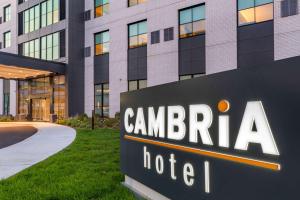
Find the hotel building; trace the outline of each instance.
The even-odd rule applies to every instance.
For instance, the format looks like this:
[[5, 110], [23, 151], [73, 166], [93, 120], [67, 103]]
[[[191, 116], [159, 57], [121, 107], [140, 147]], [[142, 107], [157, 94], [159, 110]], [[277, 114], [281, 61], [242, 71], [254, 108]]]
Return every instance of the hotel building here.
[[223, 71], [260, 66], [268, 67], [270, 63], [279, 61], [286, 62], [297, 59], [300, 67], [300, 3], [296, 0], [147, 0], [9, 0], [0, 0], [0, 77], [4, 79], [0, 80], [0, 114], [10, 114], [22, 119], [41, 121], [51, 121], [56, 118], [62, 118], [85, 113], [91, 117], [93, 109], [97, 115], [113, 118], [120, 109], [120, 93], [172, 82], [185, 80]]

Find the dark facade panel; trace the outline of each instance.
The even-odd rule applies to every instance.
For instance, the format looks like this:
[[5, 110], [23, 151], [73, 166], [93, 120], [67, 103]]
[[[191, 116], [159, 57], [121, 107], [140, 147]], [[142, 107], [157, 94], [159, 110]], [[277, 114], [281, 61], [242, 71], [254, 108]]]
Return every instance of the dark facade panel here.
[[65, 74], [66, 69], [66, 65], [63, 63], [54, 62], [50, 61], [46, 61], [38, 59], [31, 58], [3, 52], [0, 52], [0, 64], [4, 65], [13, 66], [19, 67], [32, 69], [39, 70], [49, 71], [58, 74]]
[[239, 27], [238, 28], [238, 67], [242, 68], [268, 64], [274, 62], [274, 28], [273, 21], [269, 21], [267, 22]]
[[205, 73], [205, 61], [206, 63], [205, 56], [205, 35], [198, 35], [200, 36], [196, 36], [188, 38], [180, 39], [179, 42], [179, 75], [196, 74], [200, 74]]
[[68, 107], [67, 109], [69, 117], [84, 113], [84, 37], [84, 18], [82, 17], [84, 12], [84, 2], [86, 1], [80, 0], [72, 0], [68, 2], [68, 14], [69, 18], [68, 19], [68, 43], [67, 41], [68, 47], [68, 64], [66, 76], [67, 102]]
[[103, 55], [99, 55], [94, 57], [94, 82], [95, 84], [108, 83], [109, 81], [109, 54], [105, 54]]
[[140, 47], [128, 50], [128, 80], [138, 80], [147, 79], [147, 46], [142, 46], [144, 47]]

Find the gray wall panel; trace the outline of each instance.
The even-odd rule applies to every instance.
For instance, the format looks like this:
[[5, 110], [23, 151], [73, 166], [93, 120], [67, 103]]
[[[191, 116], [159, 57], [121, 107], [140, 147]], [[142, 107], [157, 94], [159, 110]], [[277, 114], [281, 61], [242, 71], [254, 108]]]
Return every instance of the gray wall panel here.
[[147, 46], [142, 46], [144, 47], [140, 47], [132, 49], [128, 49], [128, 80], [134, 80], [147, 79]]
[[69, 59], [67, 70], [67, 74], [66, 79], [67, 77], [68, 109], [68, 116], [74, 116], [78, 114], [84, 114], [84, 55], [83, 51], [84, 49], [84, 27], [85, 27], [83, 18], [84, 8], [84, 0], [69, 0], [68, 5], [69, 5], [68, 10], [69, 14], [68, 27], [68, 57], [68, 61]]
[[109, 81], [109, 54], [105, 54], [103, 55], [99, 55], [94, 57], [94, 83], [97, 84], [104, 83], [108, 83]]
[[238, 28], [238, 67], [242, 68], [247, 67], [251, 67], [270, 63], [274, 61], [274, 28], [273, 21], [269, 21], [267, 22], [239, 27]]
[[206, 64], [205, 57], [205, 35], [198, 35], [200, 36], [196, 36], [188, 38], [180, 39], [179, 42], [179, 75], [194, 74], [198, 74], [205, 73], [205, 62]]

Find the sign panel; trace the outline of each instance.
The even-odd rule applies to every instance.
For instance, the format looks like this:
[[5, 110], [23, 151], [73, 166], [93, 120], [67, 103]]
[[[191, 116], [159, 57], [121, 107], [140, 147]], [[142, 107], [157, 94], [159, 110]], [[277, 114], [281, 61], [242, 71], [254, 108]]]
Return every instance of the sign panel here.
[[171, 199], [208, 200], [221, 200], [228, 199], [233, 200], [298, 199], [298, 189], [300, 181], [299, 167], [300, 163], [300, 128], [299, 124], [300, 106], [300, 66], [276, 65], [278, 66], [251, 69], [230, 71], [185, 81], [173, 83], [122, 94], [121, 99], [121, 167], [123, 173], [165, 196]]

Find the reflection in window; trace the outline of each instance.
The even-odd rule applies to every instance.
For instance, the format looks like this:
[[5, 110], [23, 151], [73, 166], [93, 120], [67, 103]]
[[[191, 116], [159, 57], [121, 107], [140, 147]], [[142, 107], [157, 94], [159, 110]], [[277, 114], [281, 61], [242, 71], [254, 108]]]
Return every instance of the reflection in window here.
[[109, 9], [110, 3], [109, 5], [109, 0], [94, 0], [95, 2], [95, 12], [94, 14], [95, 18], [103, 16], [108, 14], [109, 13]]
[[95, 85], [95, 114], [100, 116], [101, 117], [109, 117], [109, 84], [97, 84], [99, 85]]
[[53, 81], [54, 85], [54, 91], [53, 89], [54, 95], [54, 112], [58, 117], [58, 119], [62, 119], [65, 118], [65, 105], [66, 101], [65, 92], [65, 76], [61, 75], [62, 76], [55, 76]]
[[109, 53], [109, 44], [110, 40], [109, 31], [105, 31], [100, 33], [95, 34], [95, 55], [101, 55], [107, 53]]
[[10, 80], [3, 80], [3, 115], [9, 115], [10, 99]]
[[148, 0], [128, 0], [128, 7], [134, 6], [145, 2]]
[[193, 36], [205, 33], [205, 5], [201, 5], [199, 6], [198, 6], [186, 9], [180, 11], [179, 16], [180, 14], [180, 38], [184, 38]]
[[27, 81], [18, 81], [18, 114], [21, 115], [27, 115], [29, 112], [29, 82]]
[[141, 22], [140, 22], [132, 24], [129, 25], [129, 48], [134, 48], [142, 46], [147, 45], [148, 36], [147, 35], [147, 21], [143, 21]]
[[238, 20], [239, 26], [257, 23], [268, 21], [273, 19], [273, 0], [238, 0], [238, 10], [239, 8], [238, 15]]
[[60, 33], [55, 33], [42, 37], [43, 38], [33, 40], [22, 44], [22, 55], [25, 56], [40, 59], [40, 58], [44, 60], [55, 60], [59, 59], [60, 55]]
[[129, 81], [128, 84], [128, 91], [132, 91], [146, 88], [147, 86], [147, 80], [136, 80], [132, 81]]

